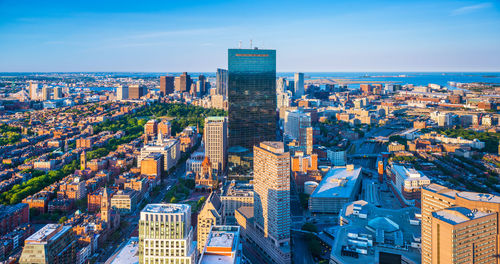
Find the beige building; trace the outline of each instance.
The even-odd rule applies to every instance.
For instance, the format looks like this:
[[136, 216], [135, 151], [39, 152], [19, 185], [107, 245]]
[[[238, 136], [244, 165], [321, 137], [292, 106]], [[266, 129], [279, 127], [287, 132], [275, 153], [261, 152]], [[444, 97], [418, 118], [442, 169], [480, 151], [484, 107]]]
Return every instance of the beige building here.
[[443, 263], [500, 263], [497, 257], [500, 239], [498, 228], [498, 214], [500, 210], [500, 197], [495, 195], [469, 192], [462, 192], [454, 190], [435, 184], [431, 184], [422, 188], [422, 263], [426, 264]]
[[138, 167], [142, 166], [142, 160], [149, 156], [152, 153], [158, 153], [163, 155], [163, 170], [167, 171], [177, 164], [180, 157], [180, 141], [177, 139], [164, 139], [162, 134], [158, 134], [158, 139], [145, 145], [141, 149], [141, 153], [138, 159]]
[[227, 157], [227, 138], [228, 134], [227, 117], [206, 117], [205, 120], [204, 131], [204, 135], [205, 155], [209, 158], [212, 163], [212, 168], [216, 170], [221, 174], [225, 169]]
[[44, 263], [76, 263], [76, 245], [77, 243], [71, 226], [65, 226], [57, 224], [48, 224], [29, 237], [24, 242], [24, 247], [20, 258], [19, 263], [23, 264]]
[[116, 210], [123, 213], [128, 213], [134, 211], [137, 204], [138, 192], [134, 190], [130, 190], [119, 191], [114, 195], [112, 196], [111, 201], [111, 207]]
[[290, 224], [291, 220], [290, 215], [290, 153], [284, 151], [284, 144], [281, 142], [268, 142], [261, 142], [259, 146], [254, 146], [254, 210], [255, 222], [260, 229], [263, 230], [264, 236], [270, 239], [277, 246], [289, 245], [290, 239]]
[[193, 230], [191, 226], [191, 206], [184, 204], [149, 204], [141, 211], [139, 225], [139, 264], [169, 263], [184, 264], [194, 264], [196, 260], [195, 249], [193, 245]]
[[254, 202], [254, 198], [253, 185], [249, 184], [237, 183], [233, 180], [230, 184], [226, 185], [221, 196], [221, 200], [223, 205], [223, 218], [226, 224], [236, 224], [235, 213], [237, 209], [243, 206], [253, 206]]
[[197, 243], [198, 253], [201, 254], [205, 246], [207, 237], [209, 235], [211, 227], [214, 225], [221, 225], [223, 221], [222, 216], [222, 204], [220, 198], [216, 192], [212, 192], [207, 199], [203, 206], [198, 215], [197, 230]]

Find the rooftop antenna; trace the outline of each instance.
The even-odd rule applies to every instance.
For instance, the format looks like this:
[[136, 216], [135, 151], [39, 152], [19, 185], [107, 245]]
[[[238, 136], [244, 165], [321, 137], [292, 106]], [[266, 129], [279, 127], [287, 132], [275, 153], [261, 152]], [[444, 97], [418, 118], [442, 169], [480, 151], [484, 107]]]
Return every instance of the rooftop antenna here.
[[239, 42], [239, 47], [238, 45], [239, 49], [241, 49], [242, 43], [241, 39]]
[[250, 49], [254, 48], [252, 46], [252, 39], [250, 39]]

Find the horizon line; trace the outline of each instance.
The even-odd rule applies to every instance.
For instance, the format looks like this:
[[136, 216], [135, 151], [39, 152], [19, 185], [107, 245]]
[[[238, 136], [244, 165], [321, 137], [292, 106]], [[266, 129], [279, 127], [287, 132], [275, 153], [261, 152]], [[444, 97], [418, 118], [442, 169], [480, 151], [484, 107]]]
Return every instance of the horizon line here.
[[[488, 70], [484, 71], [476, 70], [463, 70], [459, 71], [455, 70], [431, 71], [420, 70], [414, 71], [408, 71], [386, 70], [378, 70], [380, 71], [373, 70], [363, 71], [365, 70], [357, 71], [276, 71], [276, 73], [314, 73], [500, 73], [500, 69], [492, 71]], [[0, 71], [0, 74], [7, 73], [155, 73], [159, 74], [164, 73], [181, 73], [185, 72], [190, 73], [216, 73], [216, 71]], [[224, 68], [217, 68], [220, 69], [226, 69]]]

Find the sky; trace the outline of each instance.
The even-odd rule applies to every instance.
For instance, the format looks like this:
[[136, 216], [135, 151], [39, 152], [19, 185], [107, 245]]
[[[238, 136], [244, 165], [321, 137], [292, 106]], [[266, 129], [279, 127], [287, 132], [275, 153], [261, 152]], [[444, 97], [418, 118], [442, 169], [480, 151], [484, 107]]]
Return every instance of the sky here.
[[212, 72], [227, 67], [227, 48], [248, 48], [252, 39], [253, 47], [277, 49], [277, 72], [327, 72], [416, 71], [500, 71], [500, 1], [423, 1], [416, 0], [410, 1], [331, 1], [274, 1], [248, 0], [244, 1], [140, 0], [66, 0], [62, 1], [40, 0], [0, 0], [0, 72], [74, 72], [78, 71], [149, 72]]

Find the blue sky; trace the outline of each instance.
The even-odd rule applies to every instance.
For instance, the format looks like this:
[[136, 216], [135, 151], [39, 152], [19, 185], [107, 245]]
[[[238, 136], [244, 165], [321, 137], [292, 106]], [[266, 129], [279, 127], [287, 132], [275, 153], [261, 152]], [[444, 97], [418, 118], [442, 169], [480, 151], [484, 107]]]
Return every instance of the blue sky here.
[[199, 1], [179, 0], [175, 1], [121, 0], [98, 1], [0, 0], [0, 71], [144, 71], [167, 72], [194, 71], [215, 71], [217, 67], [227, 67], [227, 49], [238, 47], [239, 40], [246, 48], [252, 38], [254, 46], [277, 49], [277, 71], [500, 71], [500, 3], [496, 1], [314, 1]]

